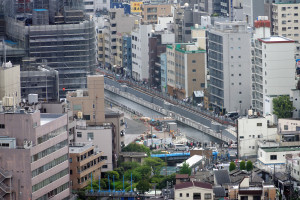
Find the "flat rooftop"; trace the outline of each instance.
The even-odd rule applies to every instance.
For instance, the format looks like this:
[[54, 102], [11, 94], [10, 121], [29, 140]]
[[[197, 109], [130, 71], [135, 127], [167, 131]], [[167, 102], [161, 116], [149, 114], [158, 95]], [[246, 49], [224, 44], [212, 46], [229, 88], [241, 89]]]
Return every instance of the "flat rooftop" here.
[[58, 118], [64, 115], [65, 114], [48, 114], [50, 113], [45, 114], [41, 113], [40, 116], [40, 124], [41, 126], [46, 124], [52, 121], [53, 121]]
[[280, 152], [295, 151], [300, 151], [300, 147], [270, 147], [272, 148], [266, 147], [265, 147], [260, 148], [266, 152]]
[[272, 36], [268, 38], [262, 38], [258, 39], [262, 42], [267, 43], [294, 43], [295, 41], [288, 38], [287, 38], [280, 36]]
[[69, 147], [69, 153], [81, 153], [86, 151], [92, 147], [93, 146], [91, 142], [89, 143], [71, 143]]

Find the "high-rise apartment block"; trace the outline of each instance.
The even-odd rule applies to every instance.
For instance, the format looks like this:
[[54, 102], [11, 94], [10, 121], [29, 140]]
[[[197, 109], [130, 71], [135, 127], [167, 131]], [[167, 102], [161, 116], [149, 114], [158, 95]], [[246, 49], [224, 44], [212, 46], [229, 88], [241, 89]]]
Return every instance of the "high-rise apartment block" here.
[[70, 178], [69, 175], [69, 159], [67, 123], [67, 114], [42, 114], [38, 111], [20, 110], [13, 113], [8, 113], [4, 112], [0, 113], [0, 154], [1, 160], [0, 164], [1, 172], [1, 198], [8, 199], [45, 199], [49, 198], [60, 199], [69, 199], [70, 192], [69, 185]]
[[209, 93], [210, 102], [215, 111], [223, 113], [233, 111], [238, 111], [242, 114], [250, 108], [251, 102], [251, 71], [250, 64], [251, 66], [250, 36], [250, 32], [247, 31], [247, 26], [246, 22], [215, 22], [214, 27], [208, 32], [208, 44], [207, 48], [208, 52], [208, 67], [210, 78]]
[[290, 90], [295, 88], [295, 61], [294, 57], [295, 47], [295, 43], [293, 40], [280, 36], [270, 36], [270, 21], [268, 21], [266, 17], [259, 17], [259, 21], [255, 21], [255, 32], [252, 44], [252, 106], [255, 111], [266, 114], [272, 113], [272, 99], [277, 96], [282, 95], [290, 95]]
[[299, 0], [296, 0], [292, 1], [276, 1], [272, 5], [272, 21], [273, 31], [272, 35], [277, 35], [289, 38], [295, 41], [296, 45], [296, 50], [295, 54], [298, 58], [299, 57], [300, 53], [300, 43], [299, 45], [300, 38], [300, 34], [299, 32], [300, 28], [299, 23], [300, 25], [300, 2]]

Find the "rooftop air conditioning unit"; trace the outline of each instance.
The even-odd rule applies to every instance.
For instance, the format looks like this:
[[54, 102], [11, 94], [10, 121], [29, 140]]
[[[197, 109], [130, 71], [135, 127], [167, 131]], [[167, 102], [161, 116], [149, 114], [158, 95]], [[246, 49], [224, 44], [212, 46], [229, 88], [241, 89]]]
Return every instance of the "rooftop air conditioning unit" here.
[[13, 105], [13, 97], [9, 97], [5, 96], [4, 98], [3, 96], [3, 106], [6, 107], [12, 107]]
[[83, 118], [83, 113], [82, 112], [78, 112], [78, 118], [81, 119]]

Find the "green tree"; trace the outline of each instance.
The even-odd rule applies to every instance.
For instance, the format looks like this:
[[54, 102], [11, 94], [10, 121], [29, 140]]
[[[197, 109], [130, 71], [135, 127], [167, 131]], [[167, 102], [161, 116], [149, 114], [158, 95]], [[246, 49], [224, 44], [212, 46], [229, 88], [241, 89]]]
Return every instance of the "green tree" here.
[[180, 168], [179, 173], [180, 174], [186, 174], [191, 175], [192, 169], [190, 168], [188, 163], [184, 162], [182, 167]]
[[246, 168], [246, 162], [244, 160], [240, 162], [240, 170], [245, 170]]
[[292, 112], [295, 108], [293, 106], [291, 101], [290, 100], [289, 96], [285, 95], [284, 96], [280, 96], [273, 99], [273, 113], [279, 118], [288, 118], [292, 117]]
[[234, 161], [230, 162], [229, 171], [232, 171], [236, 169], [236, 166], [234, 162], [232, 162]]
[[131, 178], [131, 174], [132, 174], [132, 178], [133, 182], [137, 183], [139, 181], [142, 179], [142, 175], [137, 171], [133, 170], [128, 170], [130, 171], [126, 171], [124, 175], [126, 180], [129, 180], [130, 182]]
[[161, 170], [164, 165], [165, 167], [165, 162], [163, 162], [163, 160], [159, 158], [155, 157], [152, 158], [150, 157], [146, 158], [144, 160], [144, 165], [151, 167], [152, 171], [154, 175], [159, 175]]
[[151, 175], [151, 167], [146, 165], [143, 165], [133, 170], [138, 172], [142, 175], [142, 179], [146, 179], [150, 177]]
[[151, 185], [148, 180], [143, 180], [145, 179], [141, 180], [140, 180], [137, 185], [136, 187], [138, 191], [142, 192], [140, 193], [145, 193], [147, 190], [148, 192], [151, 187]]
[[149, 157], [150, 153], [150, 148], [146, 147], [146, 146], [134, 143], [132, 143], [128, 145], [121, 150], [124, 152], [145, 152]]
[[251, 160], [247, 161], [246, 166], [247, 171], [251, 171], [253, 169], [253, 165], [251, 161], [249, 161]]
[[119, 173], [116, 171], [109, 171], [105, 173], [105, 177], [106, 179], [109, 175], [110, 179], [112, 179], [114, 175], [115, 180], [119, 180]]
[[176, 175], [175, 173], [170, 175], [169, 175], [165, 177], [162, 178], [164, 179], [160, 180], [162, 181], [158, 183], [156, 188], [158, 189], [162, 189], [167, 187], [167, 182], [169, 183], [173, 183], [173, 186], [176, 182], [176, 178], [175, 180]]
[[142, 166], [137, 162], [123, 162], [121, 165], [123, 168], [125, 172], [129, 170], [135, 169], [136, 168], [140, 166]]

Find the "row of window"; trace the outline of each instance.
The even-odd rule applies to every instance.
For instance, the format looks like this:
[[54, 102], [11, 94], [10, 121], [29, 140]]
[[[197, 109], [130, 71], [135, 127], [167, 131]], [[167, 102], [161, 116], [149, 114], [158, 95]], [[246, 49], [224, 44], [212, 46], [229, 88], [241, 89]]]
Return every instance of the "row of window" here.
[[39, 198], [36, 200], [47, 200], [60, 193], [65, 190], [69, 188], [69, 184], [68, 182], [58, 187], [51, 191]]
[[67, 127], [66, 125], [64, 126], [52, 131], [51, 132], [40, 137], [38, 137], [37, 142], [38, 140], [38, 144], [40, 144], [49, 140], [50, 139], [55, 137], [65, 132], [66, 130], [67, 132]]
[[[193, 194], [193, 199], [201, 199], [201, 193], [193, 193], [192, 196]], [[208, 199], [206, 200], [211, 199], [212, 199], [212, 197], [211, 193], [205, 193], [204, 195], [204, 199]], [[190, 197], [190, 193], [186, 193], [186, 197]], [[183, 193], [179, 193], [179, 196], [182, 197], [183, 197]]]
[[69, 174], [69, 168], [67, 168], [63, 170], [56, 174], [55, 174], [52, 176], [46, 179], [45, 179], [39, 183], [36, 184], [32, 186], [32, 192], [38, 191], [40, 189], [44, 187], [61, 178], [64, 176]]
[[62, 156], [38, 168], [32, 171], [32, 178], [52, 168], [62, 163], [67, 160], [68, 160], [68, 154], [66, 154]]
[[68, 140], [65, 140], [52, 146], [32, 156], [31, 157], [31, 162], [34, 162], [54, 152], [66, 146], [68, 146]]

